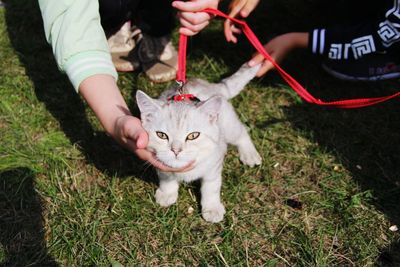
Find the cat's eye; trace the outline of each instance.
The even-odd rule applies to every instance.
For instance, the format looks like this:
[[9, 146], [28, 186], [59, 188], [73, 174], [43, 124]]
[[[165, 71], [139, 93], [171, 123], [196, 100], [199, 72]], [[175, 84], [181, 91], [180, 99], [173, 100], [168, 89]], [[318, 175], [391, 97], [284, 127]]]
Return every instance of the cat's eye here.
[[163, 132], [159, 131], [156, 131], [157, 136], [161, 139], [168, 140], [168, 135]]
[[186, 140], [194, 140], [198, 138], [200, 134], [199, 132], [193, 132], [189, 134], [188, 134], [186, 138]]

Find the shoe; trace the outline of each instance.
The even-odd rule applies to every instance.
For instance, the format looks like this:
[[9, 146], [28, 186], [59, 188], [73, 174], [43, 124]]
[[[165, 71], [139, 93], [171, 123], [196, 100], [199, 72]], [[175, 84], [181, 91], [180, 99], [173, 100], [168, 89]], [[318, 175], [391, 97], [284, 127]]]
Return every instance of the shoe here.
[[171, 40], [169, 35], [161, 37], [153, 37], [143, 33], [143, 37], [138, 46], [138, 56], [141, 66], [143, 70], [150, 80], [154, 82], [159, 83], [170, 81], [176, 78], [176, 76], [178, 65], [178, 55], [176, 50], [172, 44]]
[[142, 34], [140, 29], [134, 26], [132, 26], [130, 21], [128, 21], [122, 25], [122, 26], [116, 33], [110, 36], [107, 40], [112, 58], [113, 63], [115, 66], [117, 71], [126, 72], [130, 72], [135, 70], [140, 67], [140, 63], [136, 53], [135, 52], [135, 48], [142, 38]]
[[323, 69], [336, 78], [349, 81], [374, 81], [392, 79], [400, 77], [400, 60], [396, 54], [390, 53], [381, 54], [381, 53], [367, 55], [359, 59], [346, 61], [340, 60], [326, 60], [322, 65]]

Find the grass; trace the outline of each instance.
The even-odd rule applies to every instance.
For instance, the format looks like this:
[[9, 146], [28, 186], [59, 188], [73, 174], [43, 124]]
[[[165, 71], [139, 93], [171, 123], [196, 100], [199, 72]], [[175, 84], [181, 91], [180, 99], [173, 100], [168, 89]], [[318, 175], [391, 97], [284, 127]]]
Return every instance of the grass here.
[[[144, 168], [143, 163], [122, 149], [106, 136], [88, 107], [73, 90], [66, 77], [58, 72], [50, 49], [44, 39], [40, 15], [36, 1], [7, 0], [7, 9], [0, 10], [0, 266], [400, 266], [400, 234], [388, 230], [391, 225], [399, 225], [400, 169], [400, 120], [397, 100], [364, 109], [344, 110], [315, 107], [303, 103], [275, 72], [254, 81], [233, 102], [242, 121], [246, 124], [263, 159], [263, 166], [251, 168], [241, 165], [234, 149], [229, 150], [224, 167], [223, 200], [228, 211], [223, 222], [209, 225], [201, 217], [198, 201], [198, 185], [194, 184], [181, 186], [178, 204], [166, 209], [159, 207], [153, 199], [157, 184], [153, 170]], [[215, 21], [203, 34], [190, 39], [188, 54], [188, 76], [217, 81], [235, 71], [252, 53], [252, 49], [243, 38], [237, 46], [224, 42], [219, 22]], [[386, 94], [398, 90], [398, 81], [382, 83], [345, 83], [327, 76], [320, 68], [317, 60], [301, 51], [294, 53], [282, 66], [316, 95], [324, 100]], [[332, 14], [317, 14], [318, 1], [284, 1], [264, 3], [270, 15], [261, 17], [259, 11], [249, 23], [264, 42], [271, 33], [306, 29], [332, 18]], [[137, 111], [133, 98], [134, 90], [141, 89], [156, 97], [166, 85], [150, 84], [141, 73], [120, 74], [119, 85], [132, 110]]]

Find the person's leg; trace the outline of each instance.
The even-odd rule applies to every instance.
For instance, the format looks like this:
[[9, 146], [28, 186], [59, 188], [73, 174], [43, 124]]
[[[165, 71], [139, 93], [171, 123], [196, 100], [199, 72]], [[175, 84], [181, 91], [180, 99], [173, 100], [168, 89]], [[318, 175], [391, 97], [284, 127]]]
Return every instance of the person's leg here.
[[139, 68], [140, 64], [135, 52], [135, 47], [142, 37], [139, 29], [132, 26], [131, 23], [131, 19], [134, 14], [134, 11], [137, 10], [141, 0], [99, 0], [99, 9], [102, 26], [106, 34], [113, 62], [118, 72], [119, 71], [133, 71]]
[[107, 32], [117, 29], [123, 24], [130, 19], [132, 15], [132, 11], [131, 7], [133, 2], [137, 2], [137, 6], [139, 3], [139, 1], [129, 0], [117, 0], [119, 1], [111, 0], [99, 0], [99, 9], [101, 20], [102, 28]]
[[137, 21], [135, 21], [142, 31], [143, 34], [143, 38], [138, 48], [138, 56], [143, 70], [149, 78], [151, 80], [155, 82], [164, 82], [172, 80], [176, 77], [177, 66], [178, 60], [177, 53], [171, 42], [171, 33], [175, 25], [174, 10], [171, 5], [171, 1], [161, 0], [142, 0], [139, 5], [136, 14]]
[[174, 14], [174, 9], [172, 8], [171, 1], [161, 0], [141, 0], [138, 8], [137, 15], [138, 21], [138, 25], [141, 29], [143, 33], [155, 37], [161, 37], [170, 34], [173, 29], [175, 25]]
[[[161, 0], [99, 0], [101, 21], [104, 29], [105, 29], [114, 63], [118, 71], [132, 71], [136, 69], [141, 65], [142, 69], [151, 80], [155, 82], [164, 82], [169, 81], [175, 78], [177, 69], [177, 53], [171, 42], [170, 34], [175, 25], [174, 21], [174, 10], [171, 5], [171, 1]], [[139, 31], [127, 21], [131, 21], [141, 29]]]

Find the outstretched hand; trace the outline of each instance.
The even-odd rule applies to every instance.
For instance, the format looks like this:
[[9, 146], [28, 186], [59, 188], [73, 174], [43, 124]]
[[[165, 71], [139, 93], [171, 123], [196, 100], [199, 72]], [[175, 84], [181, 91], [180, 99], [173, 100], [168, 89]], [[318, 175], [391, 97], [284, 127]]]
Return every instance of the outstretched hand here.
[[[267, 43], [264, 47], [265, 49], [276, 62], [278, 63], [282, 62], [291, 51], [296, 48], [306, 48], [308, 45], [308, 33], [294, 32], [277, 36]], [[262, 63], [262, 65], [256, 76], [261, 77], [274, 68], [274, 66], [271, 61], [265, 59], [263, 55], [257, 52], [253, 57], [248, 63], [250, 67], [254, 66], [258, 64]]]

